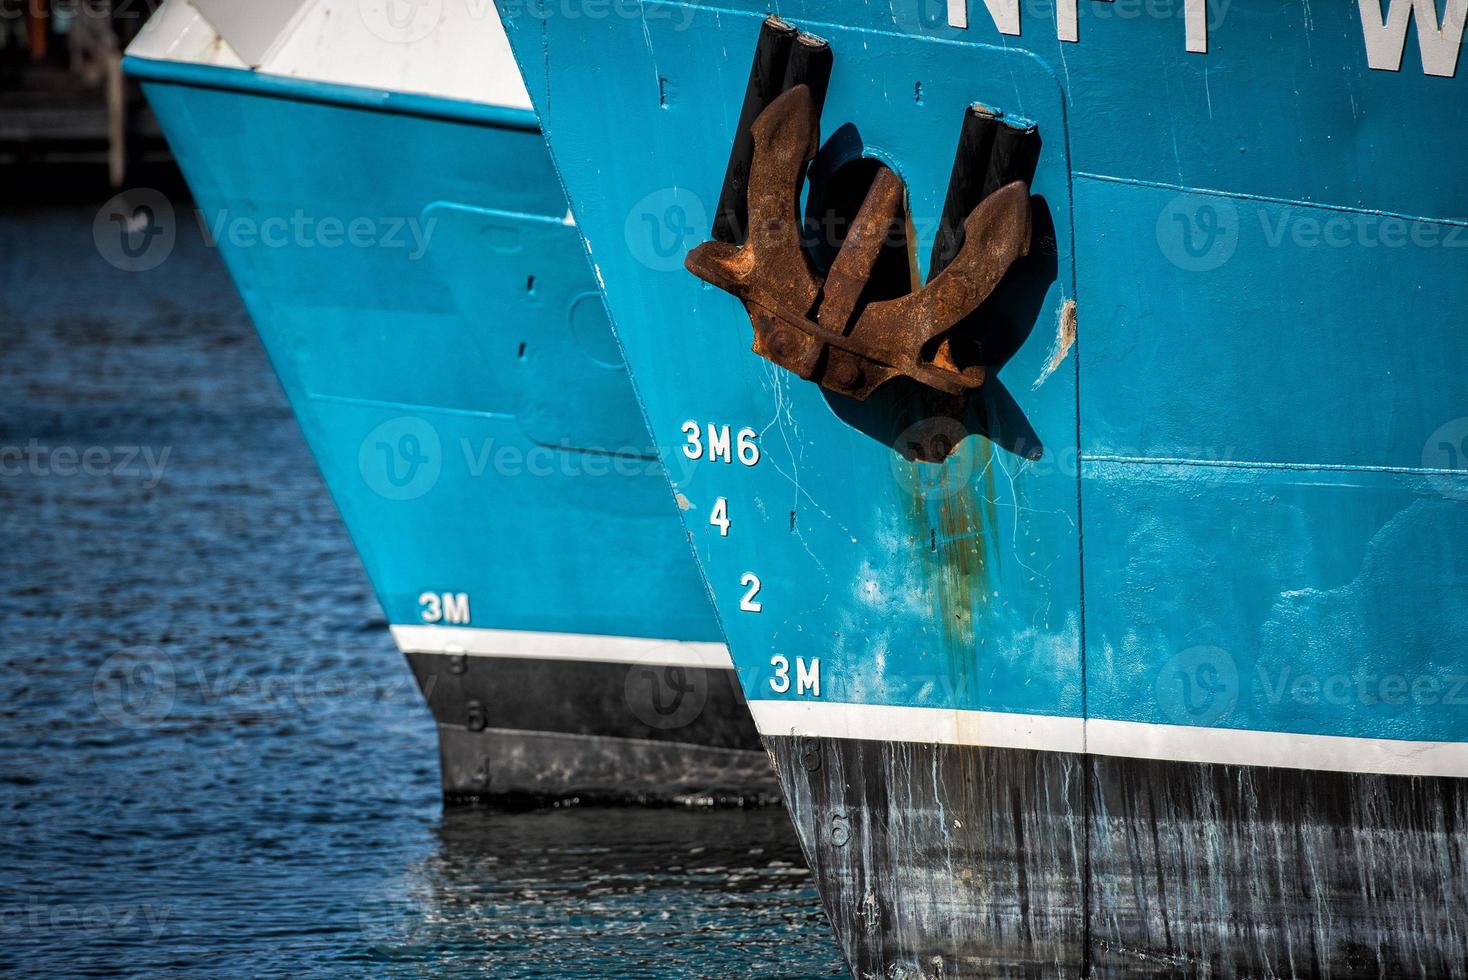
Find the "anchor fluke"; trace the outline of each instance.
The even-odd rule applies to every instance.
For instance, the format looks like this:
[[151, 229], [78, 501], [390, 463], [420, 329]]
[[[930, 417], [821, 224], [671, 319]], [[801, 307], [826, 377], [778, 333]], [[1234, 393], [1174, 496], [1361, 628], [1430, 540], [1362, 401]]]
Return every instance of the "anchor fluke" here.
[[[748, 168], [731, 164], [730, 173], [739, 175], [743, 200], [726, 184], [722, 207], [748, 215], [745, 236], [708, 242], [691, 251], [684, 264], [695, 275], [742, 300], [754, 327], [753, 352], [829, 390], [862, 401], [883, 384], [901, 375], [944, 394], [959, 396], [981, 387], [986, 376], [983, 366], [955, 364], [943, 335], [971, 316], [996, 289], [1014, 263], [1028, 254], [1033, 231], [1027, 174], [986, 193], [958, 227], [950, 227], [941, 246], [942, 260], [925, 286], [900, 297], [861, 303], [884, 245], [904, 234], [905, 184], [891, 169], [880, 167], [825, 276], [816, 273], [805, 246], [799, 208], [801, 185], [820, 144], [820, 100], [808, 84], [795, 84], [772, 99], [736, 137], [735, 153], [749, 152]], [[979, 143], [987, 150], [1034, 137], [1033, 129], [993, 134]], [[1016, 169], [986, 158], [973, 163], [986, 178]], [[948, 206], [974, 193], [966, 186], [950, 190]], [[768, 25], [761, 42], [784, 37]], [[768, 73], [767, 57], [757, 55], [756, 68]], [[793, 46], [798, 54], [807, 36], [801, 34]], [[825, 51], [821, 42], [804, 47]], [[965, 169], [955, 166], [955, 181]]]

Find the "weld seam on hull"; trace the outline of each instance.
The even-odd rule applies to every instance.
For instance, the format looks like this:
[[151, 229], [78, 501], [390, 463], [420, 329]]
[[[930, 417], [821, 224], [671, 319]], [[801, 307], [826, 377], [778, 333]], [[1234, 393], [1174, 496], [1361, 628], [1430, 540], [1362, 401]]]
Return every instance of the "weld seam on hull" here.
[[358, 407], [363, 407], [431, 415], [485, 419], [495, 421], [515, 421], [518, 417], [512, 413], [485, 411], [424, 404], [381, 400], [348, 396], [308, 393], [307, 397], [313, 402]]
[[1255, 470], [1276, 470], [1315, 473], [1374, 473], [1409, 476], [1451, 477], [1468, 480], [1468, 471], [1459, 469], [1360, 464], [1307, 463], [1301, 462], [1227, 460], [1172, 457], [1149, 457], [1118, 455], [1096, 455], [1083, 453], [1079, 459], [1083, 467], [1095, 464], [1172, 467], [1200, 467]]
[[1404, 212], [1357, 207], [1337, 203], [1302, 200], [1208, 188], [1197, 187], [1104, 174], [1077, 171], [1072, 174], [1075, 179], [1180, 192], [1195, 195], [1225, 198], [1352, 214], [1426, 222], [1443, 225], [1468, 227], [1468, 221], [1458, 218], [1411, 214]]

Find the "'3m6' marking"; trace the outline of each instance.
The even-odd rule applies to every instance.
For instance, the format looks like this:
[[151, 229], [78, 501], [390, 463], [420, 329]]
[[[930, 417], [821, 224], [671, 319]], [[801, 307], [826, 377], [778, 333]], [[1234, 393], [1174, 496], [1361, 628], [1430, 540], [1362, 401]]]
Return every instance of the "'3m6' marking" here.
[[753, 467], [760, 461], [760, 451], [757, 439], [759, 434], [753, 429], [746, 426], [733, 435], [731, 426], [710, 423], [706, 426], [707, 442], [705, 446], [705, 427], [690, 419], [680, 427], [687, 441], [681, 450], [689, 460], [707, 459], [712, 462], [732, 463], [735, 455], [743, 466]]

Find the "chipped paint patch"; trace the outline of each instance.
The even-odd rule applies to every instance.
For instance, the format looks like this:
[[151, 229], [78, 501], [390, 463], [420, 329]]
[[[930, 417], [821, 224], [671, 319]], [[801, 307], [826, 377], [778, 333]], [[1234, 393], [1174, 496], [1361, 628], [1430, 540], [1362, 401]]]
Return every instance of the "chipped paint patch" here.
[[688, 511], [693, 509], [693, 503], [680, 491], [675, 494], [676, 503], [681, 511]]
[[1031, 388], [1038, 389], [1055, 372], [1068, 356], [1076, 341], [1077, 320], [1076, 303], [1074, 299], [1064, 301], [1058, 316], [1057, 332], [1045, 367]]

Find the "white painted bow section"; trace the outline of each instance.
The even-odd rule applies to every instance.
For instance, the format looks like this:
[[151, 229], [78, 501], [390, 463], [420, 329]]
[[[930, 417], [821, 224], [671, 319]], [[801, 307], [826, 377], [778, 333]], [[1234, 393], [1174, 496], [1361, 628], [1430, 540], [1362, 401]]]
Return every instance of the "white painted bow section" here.
[[264, 74], [530, 110], [532, 106], [492, 0], [241, 0], [166, 0], [127, 51], [135, 57], [235, 68], [252, 68]]
[[310, 4], [307, 0], [251, 0], [247, 3], [240, 3], [236, 0], [192, 0], [192, 4], [244, 62], [252, 68], [261, 65], [284, 38], [292, 26]]

